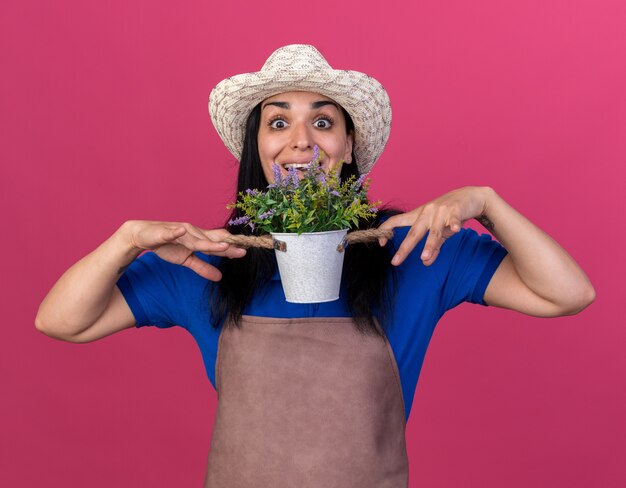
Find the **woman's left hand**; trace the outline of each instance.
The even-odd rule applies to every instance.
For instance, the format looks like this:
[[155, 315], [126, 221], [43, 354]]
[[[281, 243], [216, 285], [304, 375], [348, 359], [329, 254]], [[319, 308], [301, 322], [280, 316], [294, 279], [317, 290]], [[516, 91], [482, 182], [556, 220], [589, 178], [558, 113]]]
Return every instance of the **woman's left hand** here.
[[[397, 227], [412, 226], [392, 260], [392, 264], [397, 266], [401, 264], [430, 229], [421, 257], [424, 265], [429, 266], [436, 260], [441, 247], [448, 238], [458, 232], [467, 220], [481, 216], [485, 213], [487, 200], [491, 187], [466, 186], [449, 192], [409, 212], [393, 216], [380, 225], [379, 229], [392, 229]], [[387, 239], [382, 238], [378, 241], [382, 247], [386, 244]]]

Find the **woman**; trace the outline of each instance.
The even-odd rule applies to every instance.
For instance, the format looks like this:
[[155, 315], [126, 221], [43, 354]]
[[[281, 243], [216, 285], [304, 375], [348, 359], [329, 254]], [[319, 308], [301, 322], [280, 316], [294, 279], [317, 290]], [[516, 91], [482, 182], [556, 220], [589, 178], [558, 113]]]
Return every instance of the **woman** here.
[[[407, 487], [408, 471], [404, 431], [424, 355], [434, 327], [444, 313], [464, 301], [507, 308], [536, 316], [548, 317], [578, 313], [595, 299], [594, 289], [584, 273], [558, 244], [512, 208], [489, 187], [461, 187], [407, 213], [384, 211], [373, 225], [396, 230], [390, 243], [381, 238], [378, 246], [348, 246], [340, 300], [318, 304], [286, 303], [272, 253], [257, 249], [243, 250], [223, 242], [233, 233], [250, 233], [232, 224], [225, 229], [204, 230], [187, 223], [129, 221], [98, 248], [66, 271], [43, 301], [37, 317], [36, 327], [47, 335], [72, 342], [89, 342], [133, 326], [184, 327], [194, 336], [202, 353], [209, 378], [219, 395], [206, 478], [206, 487], [286, 486]], [[332, 69], [313, 46], [293, 45], [277, 49], [259, 72], [224, 79], [210, 94], [209, 110], [215, 127], [228, 148], [241, 161], [238, 188], [263, 188], [273, 181], [272, 163], [279, 163], [281, 170], [310, 161], [316, 145], [324, 151], [323, 168], [339, 168], [342, 176], [367, 174], [378, 158], [388, 138], [391, 116], [387, 94], [380, 84], [365, 74]], [[471, 218], [477, 218], [499, 241], [461, 226]]]

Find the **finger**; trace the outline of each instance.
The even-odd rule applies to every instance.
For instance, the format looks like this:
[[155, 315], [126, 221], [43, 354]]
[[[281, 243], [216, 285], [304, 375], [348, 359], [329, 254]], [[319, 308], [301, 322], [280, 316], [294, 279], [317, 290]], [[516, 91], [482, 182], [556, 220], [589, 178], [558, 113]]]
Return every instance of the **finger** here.
[[156, 226], [151, 225], [138, 231], [137, 234], [132, 236], [133, 245], [137, 248], [142, 249], [153, 249], [166, 244], [173, 243], [186, 234], [186, 229], [179, 225], [164, 225], [160, 224]]
[[219, 269], [207, 263], [193, 254], [189, 254], [191, 255], [181, 265], [188, 267], [199, 275], [211, 281], [218, 281], [222, 279], [222, 274]]
[[445, 245], [446, 240], [461, 230], [463, 223], [456, 215], [456, 211], [455, 207], [442, 206], [438, 208], [425, 244], [423, 249], [421, 258], [425, 266], [429, 266], [434, 263], [441, 252], [441, 248]]
[[420, 208], [414, 210], [406, 213], [395, 215], [391, 217], [381, 224], [378, 228], [391, 230], [396, 227], [411, 226], [415, 221], [416, 217], [419, 213]]
[[237, 247], [232, 245], [224, 252], [219, 254], [221, 255], [228, 258], [240, 258], [246, 255], [247, 252], [246, 249]]
[[[392, 230], [397, 227], [411, 226], [415, 222], [416, 216], [418, 216], [421, 212], [422, 207], [418, 207], [418, 208], [406, 213], [395, 215], [391, 217], [381, 224], [378, 228], [382, 230]], [[387, 243], [389, 239], [382, 237], [378, 239], [380, 247], [384, 247]]]
[[422, 214], [414, 223], [399, 247], [391, 262], [393, 265], [397, 266], [401, 264], [415, 247], [420, 240], [422, 239], [429, 227], [429, 220], [426, 215]]
[[226, 244], [227, 248], [225, 250], [217, 251], [200, 251], [204, 254], [230, 258], [241, 258], [247, 254], [247, 250], [244, 248]]
[[[219, 244], [220, 248], [209, 253], [211, 254], [231, 258], [239, 258], [246, 255], [246, 249], [227, 242], [227, 239], [233, 236], [231, 233], [224, 229], [219, 229], [205, 230], [199, 229], [205, 239], [218, 245]], [[225, 244], [223, 248], [221, 246]]]
[[229, 247], [227, 243], [209, 240], [202, 231], [202, 230], [188, 223], [184, 223], [180, 225], [187, 231], [177, 239], [176, 242], [190, 250], [210, 253], [224, 251]]
[[219, 242], [213, 242], [204, 238], [198, 238], [188, 233], [176, 239], [176, 242], [190, 250], [208, 253], [213, 253], [222, 252], [228, 249], [229, 245], [227, 243]]
[[432, 264], [437, 257], [440, 249], [445, 239], [443, 236], [443, 229], [445, 222], [447, 209], [443, 208], [444, 209], [439, 209], [432, 222], [421, 256], [420, 256], [424, 264], [428, 266]]
[[228, 251], [231, 247], [228, 243], [222, 242], [213, 242], [206, 239], [198, 239], [194, 244], [198, 247], [195, 250], [201, 251], [208, 254], [222, 255], [224, 252]]
[[225, 229], [220, 228], [216, 229], [204, 230], [200, 229], [203, 235], [208, 239], [214, 242], [222, 242], [233, 235]]
[[462, 226], [462, 223], [460, 219], [454, 216], [451, 216], [449, 220], [449, 227], [452, 233], [456, 233], [459, 232]]
[[182, 226], [166, 226], [161, 230], [159, 238], [165, 242], [169, 242], [181, 237], [188, 231]]
[[223, 251], [228, 249], [228, 243], [223, 242], [224, 239], [216, 238], [214, 233], [212, 236], [202, 229], [198, 227], [194, 226], [190, 224], [183, 224], [185, 225], [189, 235], [197, 240], [198, 244], [199, 242], [208, 243], [200, 246], [206, 246], [206, 251]]

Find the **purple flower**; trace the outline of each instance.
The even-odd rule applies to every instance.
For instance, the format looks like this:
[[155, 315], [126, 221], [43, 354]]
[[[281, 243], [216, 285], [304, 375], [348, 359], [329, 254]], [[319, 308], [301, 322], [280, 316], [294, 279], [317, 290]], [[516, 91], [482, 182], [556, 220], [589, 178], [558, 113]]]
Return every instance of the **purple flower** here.
[[290, 166], [288, 170], [288, 174], [285, 182], [285, 186], [289, 186], [290, 185], [294, 188], [298, 188], [299, 186], [299, 180], [298, 171], [300, 171], [295, 168], [296, 167]]
[[319, 166], [317, 162], [313, 161], [311, 161], [306, 167], [306, 176], [310, 178], [313, 174], [314, 175], [318, 167]]
[[250, 219], [246, 216], [242, 216], [235, 219], [228, 220], [228, 224], [231, 225], [235, 226], [240, 225], [244, 225], [248, 223]]
[[329, 192], [331, 193], [329, 194], [339, 197], [342, 195], [336, 190], [333, 190]]
[[321, 185], [325, 187], [327, 186], [326, 175], [324, 172], [325, 171], [319, 171], [319, 172], [316, 178], [317, 182], [321, 184]]
[[259, 194], [259, 191], [255, 189], [246, 189], [246, 192], [248, 195], [255, 196]]
[[374, 213], [378, 212], [378, 208], [375, 206], [371, 206], [369, 209], [369, 211]]
[[314, 151], [313, 158], [311, 162], [317, 162], [319, 158], [320, 154], [319, 146], [315, 145], [314, 144], [313, 151]]
[[361, 175], [353, 185], [353, 190], [357, 191], [360, 190], [362, 185], [364, 181], [367, 176], [367, 172], [366, 174]]
[[259, 215], [258, 218], [260, 220], [264, 220], [274, 215], [275, 211], [274, 209], [271, 209]]
[[277, 163], [273, 163], [272, 167], [274, 183], [272, 187], [280, 186], [283, 182], [283, 180], [280, 167]]

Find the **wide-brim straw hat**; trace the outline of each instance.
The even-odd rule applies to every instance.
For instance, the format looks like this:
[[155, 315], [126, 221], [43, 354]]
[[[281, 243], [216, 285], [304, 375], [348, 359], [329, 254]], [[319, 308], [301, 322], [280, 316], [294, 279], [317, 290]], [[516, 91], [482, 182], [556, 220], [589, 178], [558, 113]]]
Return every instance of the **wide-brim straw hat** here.
[[369, 172], [381, 154], [389, 137], [391, 122], [391, 109], [388, 94], [382, 85], [372, 77], [358, 71], [333, 69], [317, 49], [310, 45], [295, 44], [282, 47], [273, 52], [259, 71], [232, 76], [220, 82], [212, 91], [209, 98], [209, 114], [218, 133], [228, 149], [239, 162], [242, 152], [247, 118], [258, 103], [272, 96], [289, 91], [308, 91], [318, 93], [332, 99], [343, 107], [352, 118], [355, 128], [354, 150], [359, 171], [362, 175]]

